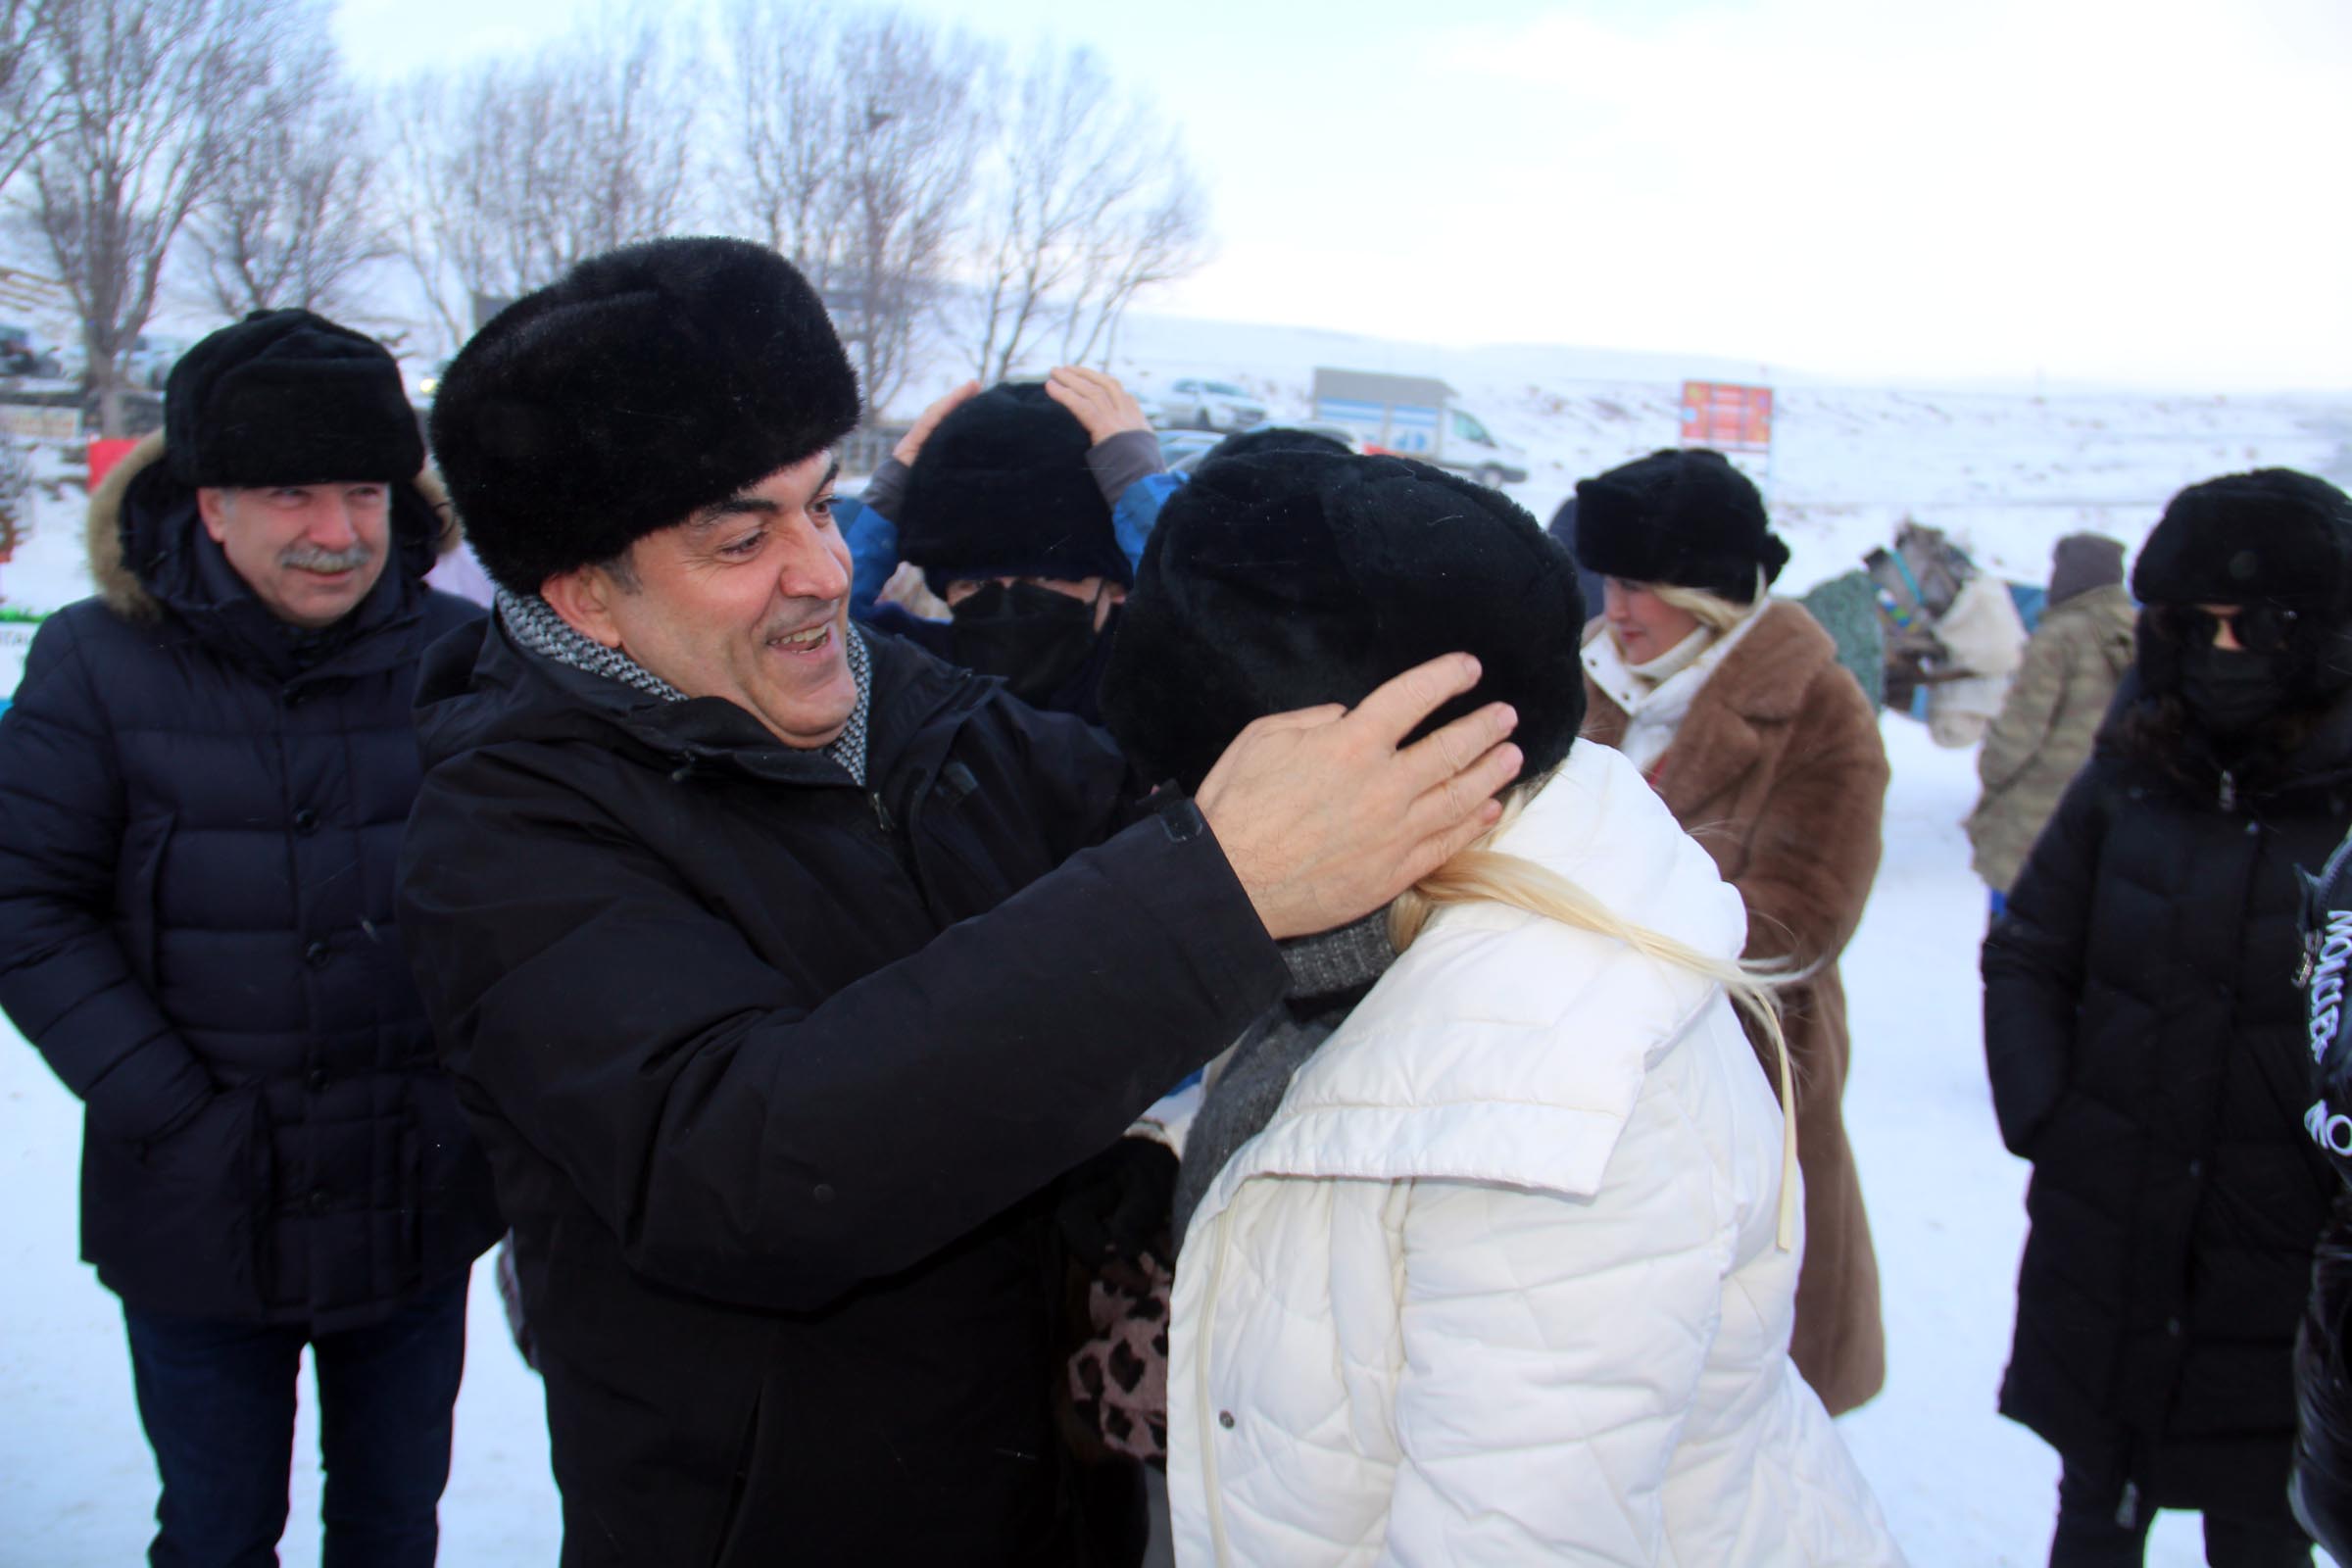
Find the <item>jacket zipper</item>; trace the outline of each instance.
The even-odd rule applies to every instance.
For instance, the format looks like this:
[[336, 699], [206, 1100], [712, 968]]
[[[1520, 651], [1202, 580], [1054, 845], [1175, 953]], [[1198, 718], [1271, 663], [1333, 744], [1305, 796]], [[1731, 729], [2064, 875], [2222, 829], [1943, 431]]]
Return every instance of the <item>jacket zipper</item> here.
[[1212, 1267], [1208, 1291], [1202, 1304], [1200, 1324], [1196, 1332], [1195, 1364], [1196, 1430], [1200, 1433], [1201, 1477], [1210, 1530], [1213, 1562], [1220, 1568], [1230, 1563], [1230, 1551], [1222, 1506], [1220, 1467], [1215, 1436], [1218, 1426], [1212, 1406], [1209, 1359], [1217, 1303], [1222, 1298], [1231, 1209], [1230, 1199], [1214, 1217]]
[[2225, 768], [2220, 775], [2219, 800], [2220, 808], [2225, 812], [2235, 812], [2237, 797], [2235, 780], [2232, 772]]

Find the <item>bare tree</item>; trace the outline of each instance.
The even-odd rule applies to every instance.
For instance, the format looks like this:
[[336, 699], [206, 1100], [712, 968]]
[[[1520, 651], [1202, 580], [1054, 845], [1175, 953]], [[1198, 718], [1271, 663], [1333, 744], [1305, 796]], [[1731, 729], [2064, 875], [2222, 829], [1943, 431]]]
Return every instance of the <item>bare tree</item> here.
[[364, 269], [396, 253], [369, 122], [358, 104], [335, 85], [335, 61], [321, 50], [316, 59], [279, 72], [280, 83], [255, 131], [230, 151], [210, 193], [199, 202], [191, 218], [190, 236], [201, 257], [202, 283], [210, 303], [233, 318], [260, 309], [291, 307], [343, 315], [366, 314], [349, 287]]
[[43, 46], [66, 118], [58, 134], [31, 160], [37, 233], [74, 306], [105, 434], [121, 434], [124, 356], [153, 312], [167, 257], [193, 208], [213, 186], [232, 150], [253, 133], [270, 99], [271, 57], [316, 36], [321, 14], [305, 0], [72, 0], [53, 14]]
[[735, 0], [724, 16], [725, 57], [731, 76], [730, 143], [720, 172], [724, 198], [753, 232], [796, 265], [820, 289], [828, 281], [822, 274], [842, 249], [847, 208], [840, 177], [840, 137], [847, 122], [838, 111], [843, 98], [832, 78], [832, 57], [838, 31], [832, 12], [819, 3], [791, 8], [760, 0]]
[[58, 74], [52, 70], [47, 46], [54, 13], [68, 0], [0, 0], [0, 185], [5, 185], [58, 130], [63, 107]]
[[429, 299], [452, 349], [471, 332], [481, 302], [510, 298], [546, 283], [581, 260], [613, 247], [669, 232], [689, 209], [692, 115], [673, 64], [671, 46], [655, 21], [642, 18], [615, 27], [599, 27], [520, 63], [494, 62], [457, 77], [429, 77], [403, 90], [406, 117], [398, 147], [405, 229], [398, 244]]
[[1187, 168], [1178, 135], [1162, 128], [1151, 107], [1128, 99], [1098, 56], [1083, 48], [1060, 55], [1041, 51], [1015, 89], [1016, 108], [1004, 117], [985, 182], [983, 233], [968, 343], [976, 369], [985, 378], [1000, 379], [1051, 342], [1065, 361], [1108, 356], [1122, 315], [1143, 289], [1187, 275], [1205, 261], [1208, 243], [1200, 194]]
[[858, 372], [870, 422], [901, 390], [954, 267], [982, 122], [976, 84], [987, 75], [990, 59], [979, 43], [895, 11], [842, 15], [820, 7], [787, 10], [756, 0], [738, 0], [726, 15], [736, 133], [726, 184], [737, 214], [799, 267], [825, 298]]

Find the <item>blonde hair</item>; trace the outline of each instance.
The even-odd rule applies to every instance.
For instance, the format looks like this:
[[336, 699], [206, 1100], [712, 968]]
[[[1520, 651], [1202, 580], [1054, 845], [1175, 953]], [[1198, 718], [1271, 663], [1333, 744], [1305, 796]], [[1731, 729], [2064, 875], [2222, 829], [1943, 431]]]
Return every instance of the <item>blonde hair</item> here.
[[[1390, 907], [1389, 926], [1392, 945], [1401, 955], [1440, 908], [1482, 902], [1497, 904], [1621, 943], [1642, 956], [1714, 982], [1770, 1045], [1776, 1058], [1784, 1117], [1783, 1187], [1778, 1245], [1785, 1250], [1794, 1250], [1795, 1195], [1798, 1189], [1795, 1137], [1795, 1088], [1777, 991], [1800, 978], [1776, 965], [1747, 959], [1723, 959], [1622, 917], [1584, 888], [1543, 864], [1490, 847], [1493, 839], [1511, 823], [1550, 775], [1517, 786], [1506, 799], [1503, 815], [1488, 833], [1400, 895]], [[1713, 595], [1692, 595], [1728, 605]]]
[[1754, 612], [1766, 597], [1767, 584], [1760, 566], [1756, 574], [1756, 592], [1750, 603], [1743, 605], [1711, 591], [1677, 584], [1649, 583], [1641, 585], [1663, 604], [1691, 615], [1701, 624], [1718, 633], [1730, 630]]

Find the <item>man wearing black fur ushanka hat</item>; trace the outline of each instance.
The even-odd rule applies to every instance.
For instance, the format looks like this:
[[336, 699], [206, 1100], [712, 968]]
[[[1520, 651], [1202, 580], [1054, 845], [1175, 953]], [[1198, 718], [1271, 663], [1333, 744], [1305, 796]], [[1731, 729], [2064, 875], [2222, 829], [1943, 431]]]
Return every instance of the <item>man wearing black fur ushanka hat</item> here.
[[[2052, 1564], [2134, 1561], [2157, 1510], [2200, 1511], [2211, 1562], [2306, 1563], [2310, 1545], [2288, 1507], [2289, 1459], [2297, 1422], [2291, 1357], [2336, 1183], [2325, 1160], [2326, 1106], [2311, 1121], [2313, 1054], [2329, 1046], [2333, 1022], [2305, 1016], [2297, 976], [2313, 974], [2301, 941], [2306, 872], [2319, 872], [2352, 818], [2352, 499], [2321, 478], [2276, 467], [2192, 484], [2170, 502], [2133, 566], [2137, 646], [2088, 763], [2077, 774], [2033, 848], [1984, 950], [1985, 1060], [2003, 1143], [2034, 1165], [2011, 1354], [1999, 1408], [2048, 1442], [2062, 1459]], [[2318, 1277], [2328, 1310], [2340, 1315], [2342, 1287], [2328, 1268]]]
[[1396, 741], [1476, 678], [1468, 660], [1447, 659], [1381, 689], [1351, 714], [1264, 727], [1237, 743], [1196, 793], [1139, 801], [1124, 763], [1095, 732], [849, 620], [850, 555], [831, 519], [832, 447], [858, 416], [853, 374], [813, 291], [773, 252], [732, 239], [667, 239], [598, 256], [494, 318], [449, 368], [431, 422], [436, 451], [481, 560], [503, 588], [491, 623], [435, 649], [419, 697], [427, 775], [403, 858], [402, 937], [496, 1170], [545, 1381], [568, 1568], [592, 1564], [1082, 1564], [1132, 1560], [1135, 1544], [1092, 1539], [1054, 1416], [1054, 1187], [1281, 992], [1276, 940], [1358, 916], [1480, 831], [1519, 759], [1493, 705], [1410, 749]]

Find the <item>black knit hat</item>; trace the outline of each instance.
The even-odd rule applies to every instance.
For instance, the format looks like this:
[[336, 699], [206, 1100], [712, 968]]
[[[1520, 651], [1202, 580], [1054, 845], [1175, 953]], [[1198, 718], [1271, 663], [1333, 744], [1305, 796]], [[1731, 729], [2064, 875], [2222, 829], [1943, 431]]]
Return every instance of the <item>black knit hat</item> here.
[[165, 413], [167, 458], [173, 476], [190, 486], [228, 487], [290, 485], [356, 480], [395, 483], [413, 480], [423, 466], [423, 442], [395, 360], [377, 341], [304, 310], [262, 311], [205, 337], [177, 361], [167, 379]]
[[1708, 591], [1740, 605], [1754, 601], [1758, 568], [1769, 585], [1789, 560], [1787, 545], [1770, 531], [1762, 498], [1753, 483], [1719, 453], [1703, 449], [1666, 449], [1577, 484], [1576, 554], [1581, 564], [1598, 573], [1636, 583], [1675, 585]]
[[2285, 468], [2269, 468], [2214, 478], [2184, 489], [2172, 500], [2141, 550], [2131, 579], [2134, 597], [2147, 604], [2275, 605], [2300, 612], [2339, 619], [2352, 612], [2352, 498], [2333, 485], [2309, 474]]
[[901, 557], [924, 570], [935, 594], [956, 577], [1032, 576], [1077, 580], [1101, 574], [1126, 584], [1133, 574], [1113, 532], [1110, 511], [1086, 460], [1093, 440], [1072, 413], [1052, 399], [1043, 384], [1006, 382], [974, 396], [948, 415], [924, 443], [910, 471], [897, 522]]
[[1195, 790], [1241, 728], [1268, 713], [1335, 702], [1353, 706], [1391, 676], [1448, 652], [1469, 652], [1483, 662], [1477, 689], [1438, 710], [1424, 732], [1496, 699], [1516, 708], [1525, 777], [1550, 769], [1565, 757], [1584, 716], [1579, 636], [1585, 615], [1571, 561], [1525, 512], [1504, 496], [1408, 459], [1287, 451], [1208, 463], [1162, 509], [1117, 634], [1102, 699], [1105, 725], [1148, 772]]
[[857, 424], [861, 411], [856, 378], [819, 298], [796, 270], [771, 250], [736, 238], [670, 238], [624, 247], [585, 261], [553, 285], [521, 298], [492, 318], [449, 365], [429, 421], [435, 458], [484, 569], [510, 590], [533, 594], [549, 576], [621, 555], [633, 543], [831, 446]]

